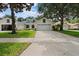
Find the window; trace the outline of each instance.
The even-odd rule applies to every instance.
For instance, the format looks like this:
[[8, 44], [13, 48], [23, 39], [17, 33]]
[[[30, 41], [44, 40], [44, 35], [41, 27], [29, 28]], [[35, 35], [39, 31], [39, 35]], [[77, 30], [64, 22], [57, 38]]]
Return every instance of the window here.
[[43, 19], [43, 23], [46, 23], [46, 21], [47, 20]]
[[26, 25], [26, 28], [29, 28], [29, 25]]
[[11, 20], [7, 19], [7, 23], [10, 23], [10, 21]]
[[34, 24], [33, 26], [32, 24], [32, 28], [35, 28]]

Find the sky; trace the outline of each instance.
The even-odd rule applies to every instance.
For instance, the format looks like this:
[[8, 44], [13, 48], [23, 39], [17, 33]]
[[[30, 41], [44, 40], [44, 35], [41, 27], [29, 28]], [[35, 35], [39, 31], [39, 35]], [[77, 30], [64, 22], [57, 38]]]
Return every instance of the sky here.
[[[37, 4], [34, 4], [34, 6], [32, 6], [31, 11], [25, 11], [17, 13], [15, 13], [15, 16], [19, 18], [20, 17], [26, 18], [27, 17], [37, 17], [38, 15], [42, 15], [40, 14], [39, 14], [37, 10], [38, 8], [37, 9]], [[6, 15], [11, 15], [11, 12], [9, 8], [4, 12], [0, 12], [0, 17], [2, 17]]]

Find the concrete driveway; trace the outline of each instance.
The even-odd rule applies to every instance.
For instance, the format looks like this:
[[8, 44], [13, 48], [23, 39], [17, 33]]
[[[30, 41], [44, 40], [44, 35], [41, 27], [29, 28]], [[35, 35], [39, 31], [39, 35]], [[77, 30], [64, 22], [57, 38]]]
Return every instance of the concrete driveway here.
[[70, 36], [60, 33], [52, 31], [37, 31], [35, 39], [33, 40], [31, 46], [30, 46], [20, 55], [23, 56], [79, 56], [79, 38], [77, 38]]

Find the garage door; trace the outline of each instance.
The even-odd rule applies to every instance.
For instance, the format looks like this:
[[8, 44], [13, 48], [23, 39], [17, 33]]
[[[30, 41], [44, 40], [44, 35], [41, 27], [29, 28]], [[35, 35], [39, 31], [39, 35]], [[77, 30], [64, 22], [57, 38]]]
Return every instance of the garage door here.
[[50, 31], [51, 29], [51, 24], [37, 24], [37, 30], [40, 31]]

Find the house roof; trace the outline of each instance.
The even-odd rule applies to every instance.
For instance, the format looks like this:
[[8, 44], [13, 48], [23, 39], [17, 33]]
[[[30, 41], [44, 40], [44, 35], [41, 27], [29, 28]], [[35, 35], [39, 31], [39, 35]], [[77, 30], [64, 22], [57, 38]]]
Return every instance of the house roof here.
[[79, 23], [70, 23], [66, 21], [64, 23], [68, 25], [74, 26], [75, 25], [79, 25]]
[[[63, 22], [66, 24], [72, 26], [79, 25], [79, 23], [74, 23], [74, 24], [66, 22]], [[57, 22], [53, 25], [56, 25], [60, 24], [60, 20], [59, 22]]]

